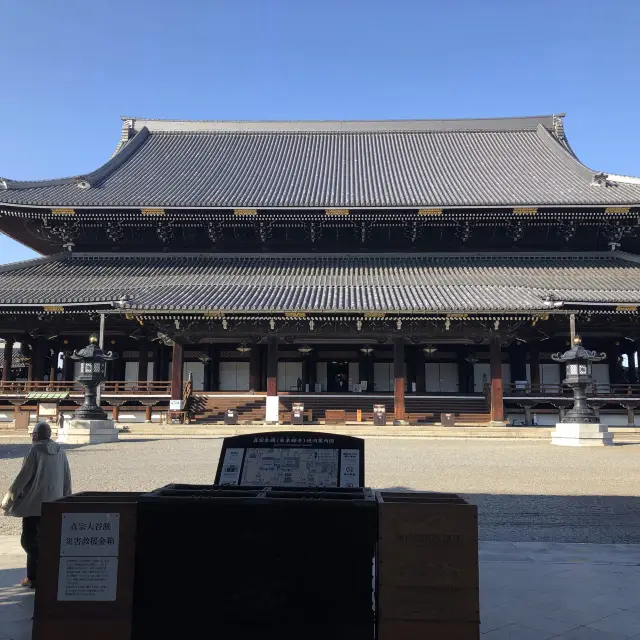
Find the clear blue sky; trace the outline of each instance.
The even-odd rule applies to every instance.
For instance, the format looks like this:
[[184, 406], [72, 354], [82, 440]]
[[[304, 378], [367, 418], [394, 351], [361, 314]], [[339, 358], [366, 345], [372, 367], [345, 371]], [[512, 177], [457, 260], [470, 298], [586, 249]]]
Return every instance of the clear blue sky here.
[[[614, 173], [640, 175], [640, 95], [640, 0], [520, 0], [111, 0], [100, 2], [72, 0], [0, 0], [2, 35], [0, 39], [0, 176], [16, 179], [40, 179], [85, 173], [106, 162], [120, 137], [120, 115], [184, 119], [359, 119], [483, 117], [542, 114], [567, 111], [566, 130], [572, 146], [586, 165]], [[0, 263], [29, 258], [33, 252], [0, 235]]]

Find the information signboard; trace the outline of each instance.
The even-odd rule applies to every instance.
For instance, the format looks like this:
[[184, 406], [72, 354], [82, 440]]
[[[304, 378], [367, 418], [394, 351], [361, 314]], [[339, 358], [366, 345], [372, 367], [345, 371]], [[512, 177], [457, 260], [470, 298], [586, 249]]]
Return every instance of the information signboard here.
[[225, 438], [216, 474], [215, 485], [309, 487], [340, 487], [345, 488], [364, 487], [364, 440], [354, 437], [306, 431], [302, 432], [261, 433]]
[[62, 601], [115, 601], [116, 597], [120, 530], [120, 513], [65, 513], [62, 517], [57, 600]]

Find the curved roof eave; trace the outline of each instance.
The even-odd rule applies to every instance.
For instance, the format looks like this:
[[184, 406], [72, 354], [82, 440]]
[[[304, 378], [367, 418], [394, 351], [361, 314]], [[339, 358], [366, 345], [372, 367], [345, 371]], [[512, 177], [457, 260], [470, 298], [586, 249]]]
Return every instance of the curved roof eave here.
[[[85, 181], [94, 186], [120, 167], [136, 153], [149, 136], [148, 128], [142, 127], [139, 132], [128, 141], [122, 145], [115, 155], [103, 165], [95, 170], [87, 174], [47, 180], [21, 181], [12, 180], [5, 178], [0, 178], [0, 194], [2, 190], [15, 190], [57, 186], [71, 184], [81, 181]], [[0, 196], [0, 202], [2, 202], [1, 194]]]

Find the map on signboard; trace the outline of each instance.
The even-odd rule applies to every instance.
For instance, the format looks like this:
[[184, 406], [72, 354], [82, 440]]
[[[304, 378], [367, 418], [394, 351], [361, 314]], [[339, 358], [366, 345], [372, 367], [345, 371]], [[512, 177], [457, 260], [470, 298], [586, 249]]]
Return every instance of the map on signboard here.
[[248, 448], [246, 453], [242, 475], [241, 485], [252, 485], [306, 487], [312, 486], [323, 487], [338, 487], [339, 467], [338, 449], [282, 448]]
[[293, 488], [323, 487], [332, 488], [365, 487], [364, 440], [355, 437], [307, 431], [286, 431], [281, 433], [257, 433], [230, 437], [224, 439], [215, 479], [215, 485], [232, 486], [277, 486]]

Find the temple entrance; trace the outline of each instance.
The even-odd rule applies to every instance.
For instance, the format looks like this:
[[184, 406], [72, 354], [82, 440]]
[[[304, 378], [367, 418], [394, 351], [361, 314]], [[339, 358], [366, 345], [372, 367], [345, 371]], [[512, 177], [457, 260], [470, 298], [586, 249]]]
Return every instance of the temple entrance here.
[[349, 392], [349, 363], [346, 361], [332, 361], [327, 363], [327, 390], [330, 392]]

